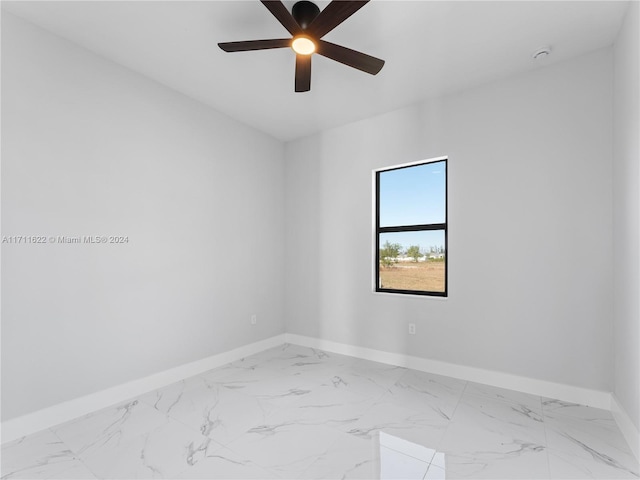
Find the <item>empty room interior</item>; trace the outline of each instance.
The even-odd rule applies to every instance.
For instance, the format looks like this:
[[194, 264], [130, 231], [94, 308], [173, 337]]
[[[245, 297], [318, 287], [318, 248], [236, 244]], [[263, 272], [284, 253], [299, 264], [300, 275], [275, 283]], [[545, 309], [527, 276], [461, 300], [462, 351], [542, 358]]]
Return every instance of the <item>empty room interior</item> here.
[[639, 478], [640, 441], [640, 302], [639, 1], [630, 1], [144, 1], [1, 1], [1, 479], [253, 478], [258, 479]]

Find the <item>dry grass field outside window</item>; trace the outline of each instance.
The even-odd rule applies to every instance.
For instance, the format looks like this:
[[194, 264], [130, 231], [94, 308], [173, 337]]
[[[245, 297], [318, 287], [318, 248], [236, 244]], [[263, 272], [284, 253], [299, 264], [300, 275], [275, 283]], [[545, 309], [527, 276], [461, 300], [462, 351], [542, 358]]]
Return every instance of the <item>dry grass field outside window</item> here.
[[388, 289], [443, 292], [445, 287], [445, 261], [425, 261], [423, 262], [399, 262], [390, 267], [386, 267], [380, 266], [380, 271], [381, 287]]

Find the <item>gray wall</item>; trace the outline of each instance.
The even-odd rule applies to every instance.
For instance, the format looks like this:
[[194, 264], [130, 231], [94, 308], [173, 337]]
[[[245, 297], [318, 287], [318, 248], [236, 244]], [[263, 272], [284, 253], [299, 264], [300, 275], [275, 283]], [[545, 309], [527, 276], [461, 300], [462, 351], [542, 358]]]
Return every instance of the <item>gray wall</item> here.
[[614, 74], [614, 254], [614, 281], [615, 303], [614, 328], [615, 374], [615, 395], [637, 428], [640, 429], [640, 346], [640, 182], [640, 150], [639, 145], [640, 77], [639, 73], [640, 41], [639, 24], [640, 10], [638, 2], [631, 3], [614, 50], [615, 69]]
[[[284, 329], [283, 315], [284, 167], [282, 144], [168, 89], [34, 27], [6, 13], [2, 14], [2, 235], [129, 235], [128, 245], [2, 245], [2, 416], [3, 420], [282, 333]], [[258, 326], [250, 327], [250, 314], [258, 314]]]
[[[126, 245], [2, 245], [2, 420], [7, 419], [287, 331], [362, 346], [602, 390], [612, 390], [638, 426], [639, 204], [638, 105], [638, 4], [634, 3], [613, 53], [607, 49], [571, 61], [301, 139], [286, 146], [170, 90], [4, 13], [2, 21], [2, 235], [129, 235]], [[450, 297], [445, 300], [372, 294], [372, 169], [443, 155], [450, 156]], [[417, 323], [417, 335], [407, 336], [408, 322]], [[258, 326], [248, 325], [251, 313], [258, 313]]]
[[[286, 223], [287, 227], [286, 300], [287, 332], [335, 341], [606, 391], [613, 389], [612, 312], [612, 51], [605, 49], [576, 59], [444, 98], [393, 112], [292, 142], [286, 146]], [[449, 299], [415, 298], [372, 293], [372, 169], [444, 155], [449, 156]], [[407, 335], [407, 323], [416, 323], [417, 335]]]

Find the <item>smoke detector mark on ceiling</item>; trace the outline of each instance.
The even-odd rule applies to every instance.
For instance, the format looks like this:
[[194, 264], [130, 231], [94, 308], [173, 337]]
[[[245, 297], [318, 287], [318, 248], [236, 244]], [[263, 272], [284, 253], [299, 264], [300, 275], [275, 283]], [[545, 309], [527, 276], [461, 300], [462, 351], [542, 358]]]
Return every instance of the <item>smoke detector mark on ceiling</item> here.
[[549, 56], [551, 52], [551, 47], [547, 46], [540, 48], [533, 53], [532, 58], [535, 60], [540, 60], [545, 58]]

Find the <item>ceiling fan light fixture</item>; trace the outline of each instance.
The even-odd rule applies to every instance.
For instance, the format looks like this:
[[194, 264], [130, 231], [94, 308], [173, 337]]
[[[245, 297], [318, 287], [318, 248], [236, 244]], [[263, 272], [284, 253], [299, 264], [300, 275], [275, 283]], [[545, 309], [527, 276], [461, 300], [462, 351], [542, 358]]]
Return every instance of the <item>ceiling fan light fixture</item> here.
[[313, 54], [316, 50], [316, 45], [314, 41], [310, 38], [306, 36], [296, 36], [293, 40], [291, 46], [295, 53], [303, 55], [309, 55]]

